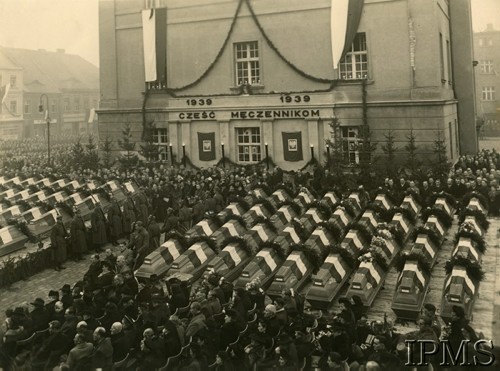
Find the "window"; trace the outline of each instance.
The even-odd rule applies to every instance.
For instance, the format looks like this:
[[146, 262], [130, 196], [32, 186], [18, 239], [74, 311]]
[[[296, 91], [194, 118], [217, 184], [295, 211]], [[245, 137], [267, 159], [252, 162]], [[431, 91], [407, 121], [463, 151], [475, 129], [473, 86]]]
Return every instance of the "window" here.
[[237, 128], [236, 131], [237, 142], [238, 152], [238, 162], [252, 163], [261, 161], [261, 139], [260, 128], [254, 127], [252, 128]]
[[24, 107], [24, 112], [25, 114], [29, 114], [30, 112], [30, 100], [25, 100]]
[[17, 77], [15, 75], [11, 75], [10, 78], [10, 84], [11, 88], [15, 88], [16, 87]]
[[358, 127], [341, 127], [341, 132], [342, 146], [344, 155], [344, 159], [348, 161], [351, 164], [355, 164], [359, 163], [359, 146], [363, 143], [359, 138], [359, 134]]
[[355, 37], [351, 49], [339, 63], [340, 77], [342, 79], [360, 79], [367, 78], [368, 74], [367, 46], [366, 43], [366, 33], [358, 33]]
[[154, 129], [153, 132], [153, 143], [159, 146], [159, 159], [165, 162], [168, 158], [168, 154], [167, 150], [168, 144], [168, 133], [166, 128], [163, 128], [159, 129]]
[[70, 105], [70, 99], [68, 98], [64, 98], [64, 110], [65, 112], [69, 112], [71, 108]]
[[483, 87], [482, 90], [482, 100], [487, 101], [494, 101], [495, 99], [495, 87]]
[[10, 109], [11, 113], [17, 113], [17, 101], [13, 100], [15, 101], [10, 101]]
[[261, 80], [258, 42], [254, 40], [253, 42], [235, 43], [236, 77], [236, 85], [249, 84], [260, 84]]
[[480, 70], [482, 74], [489, 74], [493, 73], [493, 62], [490, 60], [481, 60], [480, 63]]
[[75, 112], [79, 112], [80, 110], [80, 97], [74, 97], [74, 110]]
[[451, 53], [451, 49], [449, 40], [446, 40], [446, 47], [447, 59], [448, 77], [448, 81], [451, 85], [452, 79], [452, 68]]
[[439, 41], [440, 59], [440, 67], [441, 77], [441, 81], [444, 82], [446, 81], [445, 77], [444, 64], [444, 54], [443, 41], [443, 37], [441, 33], [439, 33]]

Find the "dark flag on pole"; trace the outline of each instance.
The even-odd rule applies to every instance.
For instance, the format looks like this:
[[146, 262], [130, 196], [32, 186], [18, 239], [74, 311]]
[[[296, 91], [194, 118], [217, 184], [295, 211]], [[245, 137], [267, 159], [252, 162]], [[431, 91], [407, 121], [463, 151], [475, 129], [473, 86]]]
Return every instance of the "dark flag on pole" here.
[[215, 132], [207, 133], [202, 133], [198, 132], [199, 156], [199, 161], [211, 161], [216, 159], [215, 151]]
[[301, 132], [282, 132], [283, 143], [283, 147], [284, 161], [295, 162], [303, 160], [302, 142], [301, 137]]

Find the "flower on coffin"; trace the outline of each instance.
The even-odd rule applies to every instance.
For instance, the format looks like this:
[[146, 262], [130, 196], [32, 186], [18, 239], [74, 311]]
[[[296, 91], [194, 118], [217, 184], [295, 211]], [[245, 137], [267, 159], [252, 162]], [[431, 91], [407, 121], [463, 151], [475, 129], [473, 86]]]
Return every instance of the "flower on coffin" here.
[[451, 333], [451, 326], [447, 325], [449, 326], [442, 326], [440, 340], [445, 340], [449, 339], [449, 337]]
[[370, 251], [368, 251], [368, 252], [364, 254], [359, 257], [358, 256], [358, 261], [368, 263], [368, 262], [372, 262], [373, 260], [372, 252]]
[[470, 222], [466, 221], [461, 224], [459, 228], [459, 232], [462, 232], [475, 233], [476, 231], [472, 222]]
[[345, 207], [341, 206], [337, 208], [339, 209], [337, 210], [345, 211]]
[[[383, 228], [385, 229], [379, 229], [377, 234], [379, 235], [376, 237], [374, 237], [374, 239], [378, 238], [379, 239], [388, 240], [393, 238], [393, 236], [389, 229], [387, 228]], [[385, 241], [379, 241], [382, 242], [385, 244]]]

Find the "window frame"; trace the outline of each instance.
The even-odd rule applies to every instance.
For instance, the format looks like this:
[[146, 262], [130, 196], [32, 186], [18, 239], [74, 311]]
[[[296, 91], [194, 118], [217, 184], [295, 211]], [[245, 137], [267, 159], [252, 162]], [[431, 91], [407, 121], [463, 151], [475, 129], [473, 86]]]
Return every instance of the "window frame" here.
[[168, 161], [168, 149], [169, 145], [168, 136], [168, 129], [166, 128], [154, 128], [152, 134], [152, 139], [153, 137], [152, 143], [157, 146], [158, 146], [158, 159], [161, 161]]
[[24, 114], [29, 114], [31, 113], [30, 110], [31, 101], [29, 99], [25, 99], [24, 102]]
[[[235, 86], [239, 86], [244, 84], [245, 82], [250, 85], [262, 85], [262, 62], [261, 49], [260, 44], [258, 40], [251, 40], [247, 41], [237, 42], [233, 43], [234, 74], [234, 80]], [[240, 78], [239, 69], [239, 63], [245, 63], [246, 65], [247, 79]], [[238, 57], [238, 47], [243, 45], [247, 46], [245, 47], [247, 57]], [[257, 64], [257, 75], [252, 74], [255, 70], [255, 66], [251, 64], [256, 62]], [[257, 52], [257, 57], [251, 57], [252, 50]], [[255, 45], [255, 49], [251, 49], [251, 45]]]
[[482, 60], [479, 62], [480, 68], [480, 73], [483, 74], [492, 74], [493, 72], [493, 61], [491, 60]]
[[482, 89], [481, 100], [484, 101], [495, 101], [495, 87], [493, 86], [483, 86]]
[[[344, 160], [350, 165], [355, 165], [359, 164], [360, 160], [360, 153], [359, 149], [363, 142], [359, 135], [360, 125], [354, 125], [352, 126], [340, 126], [340, 139], [342, 143], [342, 152]], [[347, 136], [344, 135], [344, 129], [347, 133]], [[349, 136], [350, 132], [354, 134], [353, 136]]]
[[248, 164], [256, 164], [263, 160], [262, 149], [262, 129], [258, 126], [246, 126], [244, 127], [239, 127], [235, 128], [236, 155], [237, 163]]
[[[367, 79], [370, 74], [369, 68], [368, 47], [367, 37], [366, 32], [357, 32], [350, 49], [343, 58], [339, 61], [338, 68], [338, 76], [340, 80], [356, 80]], [[360, 43], [365, 47], [360, 50], [355, 50], [356, 47], [356, 43]], [[361, 65], [366, 64], [366, 69], [361, 68], [358, 73], [357, 65]], [[363, 37], [363, 40], [358, 40], [358, 37]], [[345, 61], [350, 57], [350, 62]], [[358, 61], [358, 57], [362, 58]], [[365, 59], [362, 60], [363, 55]]]

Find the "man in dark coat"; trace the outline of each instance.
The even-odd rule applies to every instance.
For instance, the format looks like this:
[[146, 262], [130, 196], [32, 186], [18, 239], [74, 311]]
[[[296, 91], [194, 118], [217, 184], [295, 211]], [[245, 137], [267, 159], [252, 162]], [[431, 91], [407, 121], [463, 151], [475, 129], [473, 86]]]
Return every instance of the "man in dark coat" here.
[[107, 243], [105, 216], [100, 204], [100, 202], [96, 202], [96, 205], [94, 209], [91, 214], [91, 221], [92, 241], [94, 245], [96, 252], [102, 252], [102, 246]]
[[49, 336], [43, 343], [43, 344], [36, 353], [33, 358], [33, 369], [51, 369], [56, 366], [60, 356], [68, 351], [71, 346], [71, 339], [68, 338], [60, 331], [61, 325], [59, 321], [52, 321], [49, 325]]
[[50, 300], [49, 302], [45, 304], [45, 307], [49, 316], [49, 320], [53, 320], [54, 318], [53, 317], [55, 313], [55, 303], [60, 300], [59, 299], [59, 292], [56, 290], [50, 290], [48, 294], [48, 296]]
[[61, 265], [66, 261], [67, 256], [67, 252], [66, 237], [68, 236], [66, 230], [62, 221], [62, 216], [58, 215], [56, 223], [52, 229], [50, 238], [52, 247], [53, 259], [56, 271], [66, 268]]
[[119, 205], [114, 196], [111, 200], [111, 204], [108, 210], [108, 214], [107, 215], [108, 221], [110, 228], [110, 238], [113, 245], [117, 247], [118, 243], [117, 241], [122, 235], [122, 213]]
[[137, 231], [133, 240], [129, 243], [128, 248], [134, 248], [136, 253], [136, 257], [134, 266], [134, 270], [141, 266], [146, 256], [149, 249], [149, 233], [144, 227], [143, 223], [139, 220], [136, 224], [136, 229]]
[[152, 251], [159, 247], [160, 243], [161, 232], [161, 228], [160, 224], [156, 221], [156, 217], [154, 215], [150, 215], [149, 220], [148, 226], [147, 230], [148, 230], [150, 242], [150, 251]]
[[130, 349], [132, 344], [130, 344], [128, 337], [124, 336], [123, 330], [123, 326], [121, 322], [116, 322], [111, 325], [110, 331], [110, 337], [113, 348], [113, 362], [117, 362], [123, 360], [126, 356]]
[[75, 260], [78, 261], [82, 259], [82, 254], [87, 251], [86, 240], [86, 234], [87, 230], [84, 223], [80, 210], [77, 208], [74, 209], [75, 214], [71, 222], [70, 229], [71, 245]]
[[136, 220], [136, 212], [134, 202], [132, 198], [128, 195], [124, 202], [123, 206], [122, 221], [123, 233], [128, 239], [132, 230], [132, 225]]
[[45, 303], [43, 299], [37, 298], [32, 304], [34, 307], [33, 311], [30, 312], [31, 319], [33, 324], [33, 331], [39, 331], [44, 330], [48, 327], [49, 321], [49, 313], [45, 307]]
[[110, 338], [106, 337], [106, 330], [102, 327], [98, 327], [93, 333], [95, 346], [92, 356], [92, 369], [96, 369], [100, 368], [104, 371], [108, 371], [112, 370], [113, 362], [113, 349], [112, 344]]

